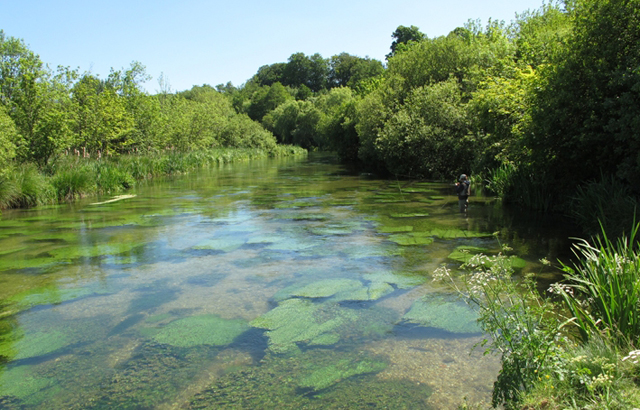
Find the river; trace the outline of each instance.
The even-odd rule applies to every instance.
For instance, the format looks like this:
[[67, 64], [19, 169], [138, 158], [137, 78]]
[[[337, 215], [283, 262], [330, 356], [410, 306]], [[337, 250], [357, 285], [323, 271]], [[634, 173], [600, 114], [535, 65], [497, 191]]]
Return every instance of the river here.
[[0, 224], [0, 407], [12, 409], [170, 408], [408, 408], [455, 409], [466, 398], [469, 403], [490, 402], [492, 385], [499, 370], [499, 358], [472, 347], [484, 339], [475, 321], [475, 312], [459, 301], [446, 286], [432, 281], [432, 272], [443, 263], [456, 270], [462, 248], [497, 253], [500, 241], [513, 247], [515, 273], [535, 272], [543, 288], [557, 273], [539, 263], [541, 257], [554, 261], [568, 252], [570, 229], [560, 220], [508, 211], [493, 199], [472, 195], [467, 216], [457, 212], [457, 199], [450, 184], [377, 178], [351, 172], [326, 155], [312, 154], [307, 158], [265, 160], [226, 165], [196, 173], [148, 182], [127, 193], [136, 196], [102, 204], [111, 197], [91, 198], [70, 204], [4, 212]]

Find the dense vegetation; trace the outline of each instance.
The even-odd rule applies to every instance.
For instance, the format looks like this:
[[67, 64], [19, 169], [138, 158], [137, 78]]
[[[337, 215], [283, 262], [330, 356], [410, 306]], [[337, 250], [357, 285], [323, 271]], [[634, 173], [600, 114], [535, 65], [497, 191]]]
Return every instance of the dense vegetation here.
[[[328, 58], [295, 52], [287, 62], [264, 65], [243, 85], [194, 86], [190, 91], [173, 92], [161, 82], [162, 91], [149, 96], [140, 85], [148, 79], [143, 66], [135, 61], [128, 69], [113, 70], [106, 79], [67, 68], [49, 69], [22, 41], [0, 33], [0, 207], [29, 206], [44, 202], [80, 196], [87, 192], [115, 192], [161, 169], [170, 173], [174, 164], [184, 171], [194, 164], [215, 162], [226, 154], [194, 154], [212, 149], [235, 148], [250, 152], [278, 153], [277, 143], [335, 151], [344, 161], [355, 161], [378, 172], [406, 178], [448, 179], [464, 172], [508, 202], [544, 211], [563, 211], [573, 216], [588, 233], [602, 232], [602, 239], [576, 247], [577, 265], [567, 269], [567, 282], [554, 288], [561, 310], [549, 299], [542, 298], [528, 281], [521, 290], [510, 279], [511, 271], [497, 259], [484, 264], [470, 260], [471, 286], [466, 288], [449, 272], [442, 273], [482, 312], [481, 324], [494, 336], [493, 348], [503, 356], [503, 368], [494, 393], [494, 404], [547, 408], [586, 407], [623, 408], [640, 403], [637, 392], [638, 360], [638, 311], [637, 227], [628, 235], [620, 235], [634, 221], [640, 188], [633, 182], [640, 169], [640, 0], [566, 0], [520, 14], [510, 26], [493, 20], [483, 26], [474, 20], [444, 36], [429, 37], [414, 26], [396, 29], [386, 63], [345, 53]], [[566, 322], [557, 312], [568, 312]]]
[[598, 218], [618, 235], [633, 218], [638, 191], [632, 177], [640, 170], [638, 136], [638, 102], [640, 95], [638, 1], [604, 1], [582, 0], [552, 4], [520, 14], [511, 25], [490, 20], [484, 27], [474, 20], [444, 36], [430, 38], [414, 27], [397, 27], [384, 70], [378, 61], [343, 54], [324, 61], [319, 55], [293, 54], [288, 62], [264, 66], [240, 89], [220, 87], [232, 97], [237, 112], [245, 113], [274, 133], [280, 142], [336, 151], [344, 160], [357, 161], [371, 169], [401, 177], [447, 179], [464, 172], [489, 182], [489, 188], [506, 201], [544, 211], [568, 211], [591, 233], [599, 231]]
[[243, 85], [194, 86], [190, 91], [172, 92], [163, 77], [159, 80], [161, 91], [149, 96], [140, 86], [149, 79], [142, 64], [134, 62], [128, 69], [113, 70], [106, 79], [67, 68], [50, 69], [20, 40], [0, 34], [0, 159], [4, 168], [13, 163], [36, 163], [41, 170], [64, 153], [96, 156], [119, 155], [129, 152], [188, 151], [224, 147], [272, 149], [278, 143], [336, 151], [345, 161], [355, 161], [378, 172], [411, 178], [448, 179], [463, 172], [472, 175], [476, 181], [488, 181], [490, 189], [505, 200], [544, 211], [569, 211], [592, 234], [600, 227], [592, 223], [594, 214], [617, 235], [633, 216], [638, 192], [632, 178], [640, 169], [639, 117], [640, 81], [639, 60], [640, 29], [638, 0], [567, 0], [522, 13], [510, 25], [491, 20], [484, 26], [474, 20], [444, 36], [430, 38], [415, 26], [397, 27], [386, 63], [345, 53], [325, 58], [318, 54], [293, 53], [287, 62], [264, 65]]

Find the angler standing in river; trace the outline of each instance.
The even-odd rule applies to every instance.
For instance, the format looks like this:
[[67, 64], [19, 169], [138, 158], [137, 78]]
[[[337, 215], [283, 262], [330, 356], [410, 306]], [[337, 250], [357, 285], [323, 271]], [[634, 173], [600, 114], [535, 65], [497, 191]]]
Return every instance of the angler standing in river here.
[[468, 206], [468, 199], [470, 192], [470, 183], [466, 174], [462, 174], [459, 179], [459, 182], [457, 182], [455, 187], [458, 197], [459, 209], [461, 213], [466, 213]]

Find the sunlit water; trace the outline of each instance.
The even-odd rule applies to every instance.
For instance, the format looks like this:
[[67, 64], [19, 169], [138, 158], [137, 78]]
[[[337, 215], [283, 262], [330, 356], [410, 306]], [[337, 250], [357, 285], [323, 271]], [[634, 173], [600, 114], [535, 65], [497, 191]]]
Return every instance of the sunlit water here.
[[234, 165], [147, 184], [131, 192], [136, 197], [100, 205], [107, 197], [41, 209], [5, 212], [0, 223], [0, 398], [1, 408], [417, 408], [454, 409], [466, 398], [469, 403], [490, 402], [491, 387], [499, 369], [499, 359], [472, 347], [483, 339], [473, 319], [475, 315], [444, 286], [432, 281], [432, 271], [442, 264], [457, 268], [456, 248], [473, 245], [491, 253], [499, 248], [494, 232], [515, 249], [518, 273], [535, 272], [544, 283], [552, 275], [537, 262], [542, 256], [554, 260], [567, 249], [567, 231], [556, 222], [508, 212], [490, 199], [473, 196], [467, 217], [457, 213], [457, 200], [450, 185], [413, 181], [382, 180], [364, 175], [353, 175], [324, 155], [307, 159], [269, 160]]

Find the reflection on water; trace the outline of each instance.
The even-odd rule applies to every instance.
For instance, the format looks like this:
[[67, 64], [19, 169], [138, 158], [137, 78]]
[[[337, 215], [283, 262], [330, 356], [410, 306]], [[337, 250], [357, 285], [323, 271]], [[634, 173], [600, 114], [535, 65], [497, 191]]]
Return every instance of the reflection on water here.
[[489, 401], [491, 388], [499, 368], [497, 359], [470, 349], [483, 338], [472, 320], [474, 314], [439, 285], [431, 282], [431, 272], [443, 262], [456, 267], [456, 248], [465, 247], [494, 253], [498, 248], [493, 231], [515, 248], [518, 272], [532, 271], [547, 281], [552, 274], [537, 263], [538, 258], [557, 259], [567, 247], [567, 233], [561, 224], [508, 212], [488, 199], [473, 197], [467, 218], [457, 213], [457, 200], [448, 184], [377, 179], [350, 174], [327, 157], [313, 156], [304, 160], [274, 160], [232, 165], [138, 187], [135, 198], [99, 205], [84, 202], [40, 209], [5, 212], [0, 225], [0, 408], [332, 408], [456, 408], [464, 396], [471, 402]]

